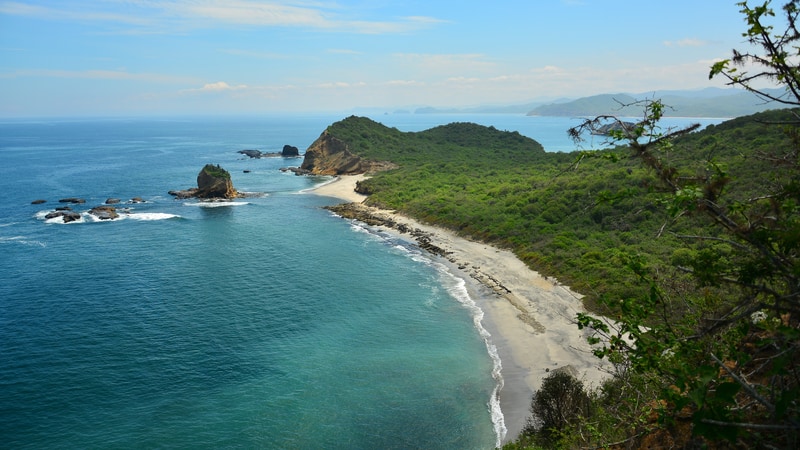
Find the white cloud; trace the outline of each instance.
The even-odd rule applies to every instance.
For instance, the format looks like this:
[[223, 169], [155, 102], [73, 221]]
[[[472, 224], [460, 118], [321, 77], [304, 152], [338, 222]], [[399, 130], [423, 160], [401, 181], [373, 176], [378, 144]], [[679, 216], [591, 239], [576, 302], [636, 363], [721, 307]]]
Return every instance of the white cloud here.
[[333, 54], [342, 54], [353, 55], [362, 54], [362, 52], [346, 49], [328, 49], [327, 52]]
[[706, 41], [702, 40], [693, 38], [686, 38], [676, 41], [664, 41], [664, 45], [668, 47], [700, 47], [705, 46], [710, 44]]
[[[410, 16], [391, 21], [354, 19], [358, 11], [333, 4], [284, 1], [220, 0], [128, 0], [125, 14], [105, 11], [109, 7], [106, 3], [94, 1], [76, 3], [60, 2], [55, 6], [41, 6], [15, 2], [0, 3], [0, 14], [33, 17], [46, 20], [99, 22], [133, 25], [147, 30], [127, 31], [115, 30], [120, 33], [171, 33], [184, 31], [188, 28], [218, 28], [225, 25], [241, 25], [261, 27], [289, 27], [328, 31], [369, 34], [400, 33], [428, 27], [445, 21], [433, 17]], [[116, 2], [111, 2], [111, 7], [115, 6]]]
[[457, 77], [451, 77], [446, 80], [447, 82], [454, 83], [464, 84], [467, 83], [474, 83], [482, 81], [480, 78], [474, 77], [466, 77], [461, 76]]
[[425, 76], [467, 77], [479, 73], [483, 74], [488, 73], [497, 66], [492, 62], [486, 60], [484, 54], [428, 54], [406, 53], [399, 53], [392, 56], [399, 61], [402, 67], [414, 70]]
[[267, 26], [303, 26], [315, 28], [320, 27], [329, 27], [329, 21], [325, 19], [320, 11], [315, 9], [291, 6], [275, 2], [260, 2], [229, 0], [223, 1], [207, 0], [199, 2], [193, 2], [181, 1], [163, 4], [163, 8], [180, 15], [189, 17], [193, 16], [218, 21], [240, 24], [245, 24]]
[[409, 16], [404, 19], [410, 22], [414, 22], [418, 23], [429, 24], [448, 23], [450, 21], [424, 16]]
[[106, 12], [95, 10], [89, 10], [77, 9], [71, 10], [67, 8], [57, 8], [13, 2], [4, 2], [0, 4], [0, 14], [34, 17], [49, 20], [76, 21], [97, 21], [123, 23], [133, 25], [147, 25], [153, 23], [150, 19], [139, 16]]
[[0, 73], [0, 78], [23, 78], [32, 77], [55, 78], [93, 79], [102, 80], [124, 80], [141, 81], [153, 83], [180, 83], [195, 82], [196, 80], [190, 77], [153, 73], [133, 73], [123, 70], [86, 70], [78, 71], [51, 69], [25, 69], [11, 72]]
[[188, 89], [181, 91], [185, 93], [209, 93], [229, 91], [236, 91], [241, 90], [248, 89], [248, 86], [244, 85], [238, 85], [232, 86], [222, 80], [217, 82], [204, 84], [202, 88]]
[[249, 58], [268, 59], [290, 59], [293, 57], [288, 55], [279, 53], [267, 52], [263, 52], [247, 50], [239, 49], [226, 49], [221, 52], [228, 54], [237, 56], [241, 56]]
[[390, 80], [388, 81], [383, 83], [383, 85], [388, 86], [421, 86], [425, 84], [414, 80]]
[[335, 82], [321, 83], [316, 85], [315, 87], [326, 89], [333, 89], [352, 88], [363, 87], [367, 85], [364, 81], [355, 82], [351, 83], [352, 82], [343, 82]]

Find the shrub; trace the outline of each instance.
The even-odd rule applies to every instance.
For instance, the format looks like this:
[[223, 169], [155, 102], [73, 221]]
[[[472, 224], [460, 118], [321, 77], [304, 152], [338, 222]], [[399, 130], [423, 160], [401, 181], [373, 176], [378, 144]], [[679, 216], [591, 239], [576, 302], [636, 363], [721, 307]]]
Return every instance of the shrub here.
[[531, 415], [522, 433], [533, 437], [536, 442], [549, 448], [555, 447], [562, 438], [568, 428], [576, 426], [591, 416], [591, 399], [585, 390], [582, 382], [577, 379], [565, 370], [557, 370], [544, 378], [540, 390], [534, 393], [531, 404]]

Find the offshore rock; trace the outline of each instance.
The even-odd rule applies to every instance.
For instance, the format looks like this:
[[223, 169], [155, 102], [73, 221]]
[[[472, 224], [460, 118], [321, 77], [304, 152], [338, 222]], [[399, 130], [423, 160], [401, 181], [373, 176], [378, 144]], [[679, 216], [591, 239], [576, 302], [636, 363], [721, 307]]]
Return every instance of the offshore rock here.
[[284, 145], [283, 150], [282, 148], [281, 156], [286, 157], [298, 157], [299, 155], [299, 150], [297, 147], [289, 145]]
[[251, 158], [261, 158], [262, 156], [262, 152], [258, 150], [248, 149], [244, 150], [241, 150], [237, 152], [244, 155], [245, 155]]
[[60, 217], [64, 223], [68, 223], [79, 220], [82, 216], [80, 214], [72, 211], [63, 210], [61, 211], [57, 211], [49, 213], [45, 216], [45, 219], [48, 220]]
[[193, 197], [203, 199], [232, 199], [239, 196], [232, 183], [230, 173], [218, 165], [207, 164], [199, 173], [197, 177], [197, 188], [193, 188], [185, 190], [177, 190], [169, 191], [169, 194], [181, 199], [189, 198]]
[[101, 220], [111, 220], [115, 219], [119, 217], [115, 207], [106, 205], [93, 207], [92, 209], [88, 212]]
[[85, 199], [73, 197], [69, 197], [71, 198], [64, 198], [59, 200], [60, 203], [82, 204], [86, 202]]
[[274, 157], [299, 157], [299, 148], [289, 145], [284, 145], [281, 152], [261, 152], [260, 150], [252, 149], [247, 149], [236, 152], [254, 159]]

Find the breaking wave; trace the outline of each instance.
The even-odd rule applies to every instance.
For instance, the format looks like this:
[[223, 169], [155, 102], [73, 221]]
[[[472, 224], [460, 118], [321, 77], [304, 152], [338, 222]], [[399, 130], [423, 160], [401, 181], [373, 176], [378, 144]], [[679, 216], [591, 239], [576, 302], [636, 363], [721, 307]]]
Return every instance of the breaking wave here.
[[198, 202], [184, 203], [183, 206], [194, 206], [206, 208], [229, 207], [237, 206], [241, 206], [251, 204], [247, 202], [223, 201], [215, 201], [211, 202]]

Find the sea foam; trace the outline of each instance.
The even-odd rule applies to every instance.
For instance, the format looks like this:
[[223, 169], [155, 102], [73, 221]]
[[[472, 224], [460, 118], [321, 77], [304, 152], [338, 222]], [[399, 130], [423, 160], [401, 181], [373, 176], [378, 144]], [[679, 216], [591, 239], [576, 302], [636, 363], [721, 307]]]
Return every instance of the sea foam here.
[[483, 326], [484, 312], [470, 295], [466, 285], [465, 279], [451, 272], [450, 268], [443, 264], [432, 262], [443, 277], [449, 278], [448, 283], [444, 283], [450, 296], [464, 306], [471, 314], [474, 326], [483, 340], [493, 364], [492, 376], [496, 383], [488, 403], [492, 421], [497, 440], [496, 447], [501, 447], [507, 431], [500, 403], [500, 392], [505, 384], [502, 375], [502, 365], [497, 348], [492, 342], [491, 335]]
[[394, 248], [413, 260], [435, 269], [440, 276], [440, 280], [450, 296], [468, 310], [473, 320], [473, 325], [478, 332], [485, 345], [493, 365], [492, 377], [495, 381], [495, 386], [488, 402], [488, 406], [496, 438], [496, 447], [501, 447], [508, 430], [505, 424], [505, 418], [500, 403], [500, 392], [504, 386], [504, 379], [502, 375], [502, 362], [496, 346], [492, 341], [492, 336], [483, 325], [484, 312], [471, 296], [467, 287], [466, 279], [453, 272], [450, 266], [436, 261], [417, 247], [412, 247], [404, 240], [382, 232], [378, 228], [370, 226], [356, 220], [351, 220], [351, 229], [357, 232], [366, 232], [390, 244]]
[[222, 201], [215, 201], [213, 202], [201, 202], [183, 203], [184, 206], [194, 206], [206, 208], [227, 207], [239, 206], [251, 204], [248, 202]]
[[35, 246], [42, 247], [46, 247], [46, 243], [36, 240], [29, 239], [24, 236], [13, 236], [11, 237], [0, 237], [0, 244], [17, 244]]
[[151, 221], [166, 220], [176, 218], [181, 218], [180, 215], [165, 213], [132, 213], [124, 215], [125, 217], [132, 220], [147, 221]]
[[80, 212], [80, 219], [65, 223], [62, 217], [56, 217], [49, 219], [46, 218], [47, 214], [51, 213], [51, 210], [36, 212], [35, 218], [49, 224], [78, 224], [95, 223], [116, 222], [129, 219], [140, 221], [155, 221], [166, 220], [176, 218], [181, 218], [181, 216], [175, 214], [154, 212], [152, 213], [135, 213], [124, 211], [120, 211], [118, 217], [111, 219], [102, 219], [87, 212]]

